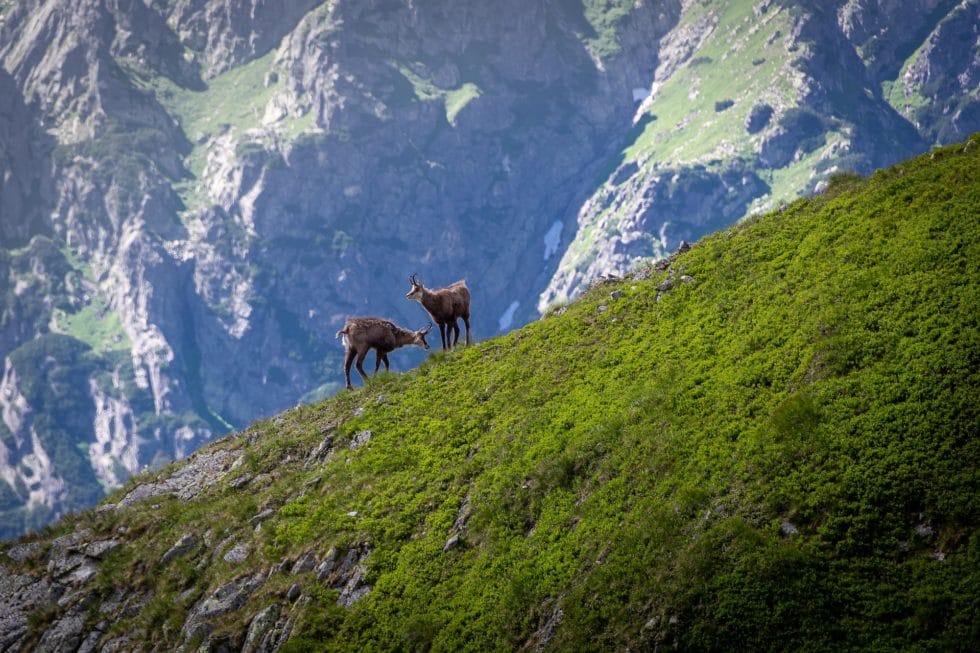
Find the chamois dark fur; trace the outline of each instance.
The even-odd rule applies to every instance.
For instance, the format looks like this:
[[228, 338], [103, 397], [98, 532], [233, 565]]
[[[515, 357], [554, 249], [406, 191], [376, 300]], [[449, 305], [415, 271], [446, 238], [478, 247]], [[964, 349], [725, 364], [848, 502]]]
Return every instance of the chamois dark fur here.
[[390, 369], [387, 354], [397, 348], [408, 345], [416, 345], [428, 351], [429, 347], [425, 337], [432, 328], [431, 322], [428, 326], [415, 331], [407, 330], [386, 319], [374, 317], [349, 317], [344, 326], [336, 333], [336, 337], [342, 337], [345, 350], [345, 358], [344, 367], [346, 387], [351, 390], [350, 369], [356, 357], [356, 368], [366, 385], [367, 377], [362, 364], [371, 349], [376, 349], [375, 375], [383, 362], [387, 371]]
[[443, 349], [447, 350], [455, 346], [458, 341], [459, 333], [458, 319], [462, 318], [465, 325], [465, 344], [470, 345], [470, 293], [464, 280], [457, 281], [449, 286], [434, 290], [429, 290], [417, 279], [417, 275], [413, 274], [409, 279], [411, 287], [406, 297], [411, 300], [419, 301], [434, 321], [439, 326]]

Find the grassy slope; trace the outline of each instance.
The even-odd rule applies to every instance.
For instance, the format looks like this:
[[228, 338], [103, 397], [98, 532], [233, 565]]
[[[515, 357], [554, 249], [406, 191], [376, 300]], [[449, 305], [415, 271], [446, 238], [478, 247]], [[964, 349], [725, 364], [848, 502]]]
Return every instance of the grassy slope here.
[[[754, 1], [736, 0], [719, 9], [695, 2], [686, 9], [676, 30], [683, 30], [713, 15], [718, 23], [687, 61], [659, 86], [645, 110], [647, 120], [638, 125], [616, 163], [638, 162], [641, 177], [652, 177], [670, 170], [682, 170], [690, 166], [703, 166], [712, 171], [722, 170], [737, 160], [752, 160], [764, 132], [749, 134], [745, 128], [745, 120], [756, 103], [765, 103], [780, 110], [795, 106], [797, 72], [792, 67], [785, 51], [784, 37], [792, 28], [791, 10], [775, 6], [758, 18], [753, 13]], [[807, 194], [822, 154], [841, 139], [835, 134], [829, 134], [825, 144], [783, 168], [759, 171], [771, 191], [756, 199], [748, 208], [748, 213], [757, 213]], [[585, 270], [599, 251], [595, 239], [609, 237], [590, 226], [576, 236], [561, 266]], [[591, 218], [592, 223], [606, 222], [612, 230], [618, 228], [623, 210], [616, 202]]]
[[[660, 86], [648, 112], [657, 117], [625, 152], [626, 160], [651, 159], [664, 163], [674, 164], [751, 155], [750, 136], [745, 132], [744, 123], [755, 101], [764, 101], [774, 106], [790, 106], [795, 104], [791, 70], [783, 63], [787, 56], [782, 38], [772, 38], [777, 31], [785, 36], [791, 25], [791, 16], [787, 9], [774, 8], [760, 18], [753, 16], [753, 1], [739, 0], [716, 11], [718, 24], [688, 62]], [[707, 7], [694, 4], [684, 16], [684, 23], [695, 23], [707, 13]], [[728, 100], [735, 104], [720, 112], [715, 110], [715, 103]]]
[[[656, 117], [623, 152], [624, 161], [654, 161], [663, 166], [682, 166], [696, 163], [715, 168], [736, 157], [751, 159], [764, 131], [754, 135], [746, 133], [745, 121], [755, 103], [766, 103], [780, 111], [795, 107], [799, 74], [786, 51], [784, 41], [792, 26], [793, 9], [772, 5], [767, 12], [757, 17], [753, 12], [756, 2], [738, 0], [712, 12], [717, 14], [717, 26], [687, 62], [659, 88], [647, 111]], [[749, 208], [753, 214], [810, 193], [821, 168], [821, 159], [844, 139], [842, 135], [829, 128], [825, 141], [808, 154], [782, 168], [769, 171], [764, 178], [772, 189]], [[694, 4], [684, 16], [684, 22], [694, 23], [710, 9]], [[718, 104], [728, 102], [733, 104], [719, 112]]]
[[55, 322], [59, 332], [65, 333], [87, 344], [97, 351], [123, 350], [128, 351], [132, 345], [123, 328], [118, 314], [109, 307], [108, 302], [100, 296], [95, 296], [90, 303], [74, 313], [70, 313], [55, 309]]
[[441, 100], [445, 106], [447, 122], [455, 126], [455, 119], [459, 112], [470, 102], [480, 97], [481, 91], [478, 86], [470, 82], [465, 83], [454, 89], [442, 89], [436, 86], [431, 81], [420, 76], [406, 65], [397, 66], [399, 73], [411, 83], [416, 98], [423, 101]]
[[[979, 642], [980, 582], [980, 502], [977, 389], [980, 384], [980, 231], [979, 136], [876, 175], [865, 182], [842, 178], [825, 194], [706, 238], [674, 264], [696, 280], [657, 296], [657, 278], [595, 288], [559, 315], [451, 355], [436, 355], [411, 374], [381, 376], [368, 387], [255, 424], [241, 473], [271, 475], [238, 491], [224, 481], [200, 502], [167, 499], [115, 513], [85, 513], [77, 519], [99, 530], [128, 526], [127, 543], [104, 565], [98, 581], [107, 594], [116, 583], [153, 588], [155, 597], [140, 614], [113, 626], [170, 648], [196, 592], [302, 552], [368, 543], [371, 592], [350, 611], [335, 606], [336, 592], [318, 587], [310, 574], [298, 578], [311, 600], [288, 648], [480, 650], [516, 648], [561, 611], [551, 646], [567, 650], [641, 648], [657, 642], [685, 649], [966, 649]], [[252, 540], [254, 553], [246, 563], [178, 561], [160, 571], [153, 563], [181, 534], [211, 528], [216, 542], [228, 536]], [[295, 577], [275, 576], [221, 627], [237, 634], [263, 605], [279, 598]], [[466, 496], [471, 513], [462, 547], [443, 552], [450, 529]], [[338, 451], [321, 466], [304, 467], [302, 458], [331, 431]], [[246, 520], [268, 505], [276, 514], [255, 532]], [[367, 428], [374, 437], [356, 452], [345, 447], [350, 437]], [[246, 446], [231, 436], [213, 447]]]

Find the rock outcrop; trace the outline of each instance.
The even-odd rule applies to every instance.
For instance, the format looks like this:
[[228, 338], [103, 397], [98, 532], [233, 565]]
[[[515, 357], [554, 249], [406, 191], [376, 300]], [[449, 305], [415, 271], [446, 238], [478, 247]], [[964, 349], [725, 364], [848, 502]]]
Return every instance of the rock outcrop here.
[[[977, 128], [978, 3], [932, 0], [880, 3], [849, 0], [833, 11], [761, 1], [737, 19], [719, 26], [719, 13], [708, 7], [663, 38], [653, 85], [637, 111], [635, 132], [616, 169], [579, 209], [577, 232], [537, 304], [539, 311], [565, 300], [604, 274], [621, 274], [641, 260], [666, 256], [683, 239], [690, 240], [749, 215], [820, 189], [836, 171], [867, 173], [928, 148], [929, 144], [960, 141]], [[918, 48], [909, 61], [902, 58]]]
[[[133, 488], [87, 514], [86, 523], [76, 522], [74, 528], [44, 539], [29, 539], [0, 548], [0, 646], [3, 650], [88, 651], [132, 650], [140, 634], [111, 628], [117, 622], [147, 614], [160, 598], [134, 578], [116, 578], [115, 566], [122, 560], [140, 560], [155, 532], [133, 524], [141, 514], [154, 515], [163, 501], [206, 503], [235, 484], [228, 476], [244, 467], [243, 449], [257, 443], [253, 434], [228, 438], [229, 445], [202, 451], [175, 466], [141, 479]], [[223, 565], [236, 569], [234, 576], [214, 576], [201, 587], [183, 585], [173, 601], [181, 615], [177, 638], [184, 650], [210, 649], [230, 644], [240, 650], [277, 652], [288, 639], [297, 618], [308, 606], [310, 591], [333, 591], [337, 607], [349, 610], [372, 590], [366, 576], [373, 547], [365, 544], [309, 550], [269, 565], [257, 542], [261, 534], [261, 522], [277, 512], [268, 507], [252, 518], [238, 536], [226, 536], [241, 525], [218, 520], [204, 532], [198, 529], [183, 532], [161, 548], [162, 553], [137, 564], [141, 570], [178, 576], [191, 567], [201, 574]], [[227, 618], [245, 623], [241, 632], [229, 633], [225, 625]], [[282, 593], [269, 592], [283, 577], [289, 579]], [[294, 469], [307, 469], [306, 460], [297, 460]], [[290, 462], [288, 458], [276, 466], [281, 469]]]

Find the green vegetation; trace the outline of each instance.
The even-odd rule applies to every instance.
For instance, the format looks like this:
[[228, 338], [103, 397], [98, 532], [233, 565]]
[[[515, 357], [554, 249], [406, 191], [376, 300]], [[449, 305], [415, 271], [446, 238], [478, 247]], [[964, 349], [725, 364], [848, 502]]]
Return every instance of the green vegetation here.
[[[657, 117], [624, 153], [627, 160], [638, 160], [650, 157], [662, 163], [685, 163], [752, 154], [750, 139], [744, 128], [745, 119], [755, 102], [762, 101], [774, 106], [790, 106], [795, 103], [790, 76], [784, 67], [785, 55], [782, 39], [772, 37], [778, 32], [786, 34], [792, 25], [788, 9], [773, 6], [759, 20], [754, 17], [752, 0], [740, 0], [725, 4], [723, 9], [711, 10], [716, 16], [717, 24], [689, 62], [658, 89], [648, 111]], [[695, 6], [684, 17], [689, 24], [707, 20], [708, 6]], [[726, 111], [716, 112], [716, 103], [731, 102]]]
[[63, 311], [55, 310], [54, 317], [61, 331], [87, 344], [94, 350], [100, 352], [112, 350], [128, 350], [131, 344], [122, 327], [120, 318], [109, 306], [104, 297], [96, 295], [91, 303], [75, 313], [68, 313]]
[[196, 142], [203, 137], [214, 136], [230, 131], [238, 137], [248, 130], [260, 127], [267, 103], [276, 92], [282, 88], [281, 81], [267, 77], [273, 70], [274, 50], [264, 56], [230, 70], [210, 80], [205, 90], [194, 90], [182, 88], [163, 76], [141, 81], [142, 84], [154, 90], [158, 99], [172, 116], [176, 117], [188, 138]]
[[[330, 547], [368, 546], [368, 594], [349, 610], [336, 606], [337, 592], [315, 582], [314, 573], [272, 576], [241, 608], [217, 618], [213, 635], [239, 646], [251, 615], [275, 601], [296, 618], [288, 650], [513, 650], [537, 645], [556, 650], [634, 650], [668, 646], [684, 650], [969, 650], [980, 641], [980, 477], [980, 404], [980, 226], [980, 135], [968, 143], [934, 152], [865, 179], [843, 174], [832, 177], [828, 192], [706, 238], [673, 261], [675, 287], [658, 292], [668, 273], [595, 287], [563, 311], [509, 334], [450, 354], [436, 354], [411, 374], [383, 374], [361, 389], [254, 424], [245, 435], [226, 438], [210, 448], [244, 449], [243, 463], [197, 501], [166, 498], [115, 512], [89, 512], [74, 519], [99, 532], [129, 531], [98, 577], [106, 596], [117, 584], [154, 593], [141, 613], [112, 626], [161, 650], [176, 648], [187, 609], [208, 590], [311, 550], [322, 557]], [[182, 534], [209, 531], [215, 540], [247, 541], [253, 554], [237, 567], [216, 555], [204, 566], [192, 557], [161, 572], [154, 563]], [[444, 548], [464, 502], [469, 513], [457, 547]], [[318, 463], [306, 459], [326, 436], [333, 436], [333, 454]], [[282, 595], [291, 582], [300, 582], [305, 599], [289, 606]], [[273, 512], [258, 530], [248, 520], [265, 508]], [[368, 429], [372, 439], [355, 450], [354, 438]], [[246, 474], [253, 478], [242, 490], [231, 485]]]
[[606, 59], [618, 53], [621, 49], [618, 40], [618, 24], [628, 17], [634, 6], [633, 0], [583, 0], [584, 16], [594, 31], [595, 36], [586, 39], [586, 43], [592, 51], [594, 55], [600, 59]]
[[481, 95], [479, 87], [472, 83], [465, 83], [455, 89], [441, 89], [406, 66], [399, 66], [398, 70], [411, 84], [416, 97], [421, 101], [442, 100], [445, 105], [447, 121], [455, 127], [455, 120], [457, 115], [467, 104]]

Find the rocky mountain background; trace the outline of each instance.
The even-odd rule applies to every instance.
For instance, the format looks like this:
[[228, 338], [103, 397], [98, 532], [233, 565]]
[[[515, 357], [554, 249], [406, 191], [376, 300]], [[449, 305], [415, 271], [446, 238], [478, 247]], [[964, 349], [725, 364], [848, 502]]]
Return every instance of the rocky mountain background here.
[[[419, 306], [403, 299], [409, 273], [437, 286], [465, 277], [474, 293], [474, 330], [478, 339], [524, 324], [604, 275], [618, 275], [738, 219], [820, 189], [835, 171], [869, 171], [980, 130], [980, 2], [943, 0], [727, 2], [603, 0], [477, 3], [442, 0], [304, 0], [1, 0], [0, 9], [0, 321], [0, 535], [7, 537], [94, 502], [136, 471], [187, 455], [219, 434], [339, 387], [341, 350], [333, 334], [348, 314], [383, 314], [412, 327], [427, 321]], [[420, 355], [398, 352], [395, 368], [412, 365]]]

